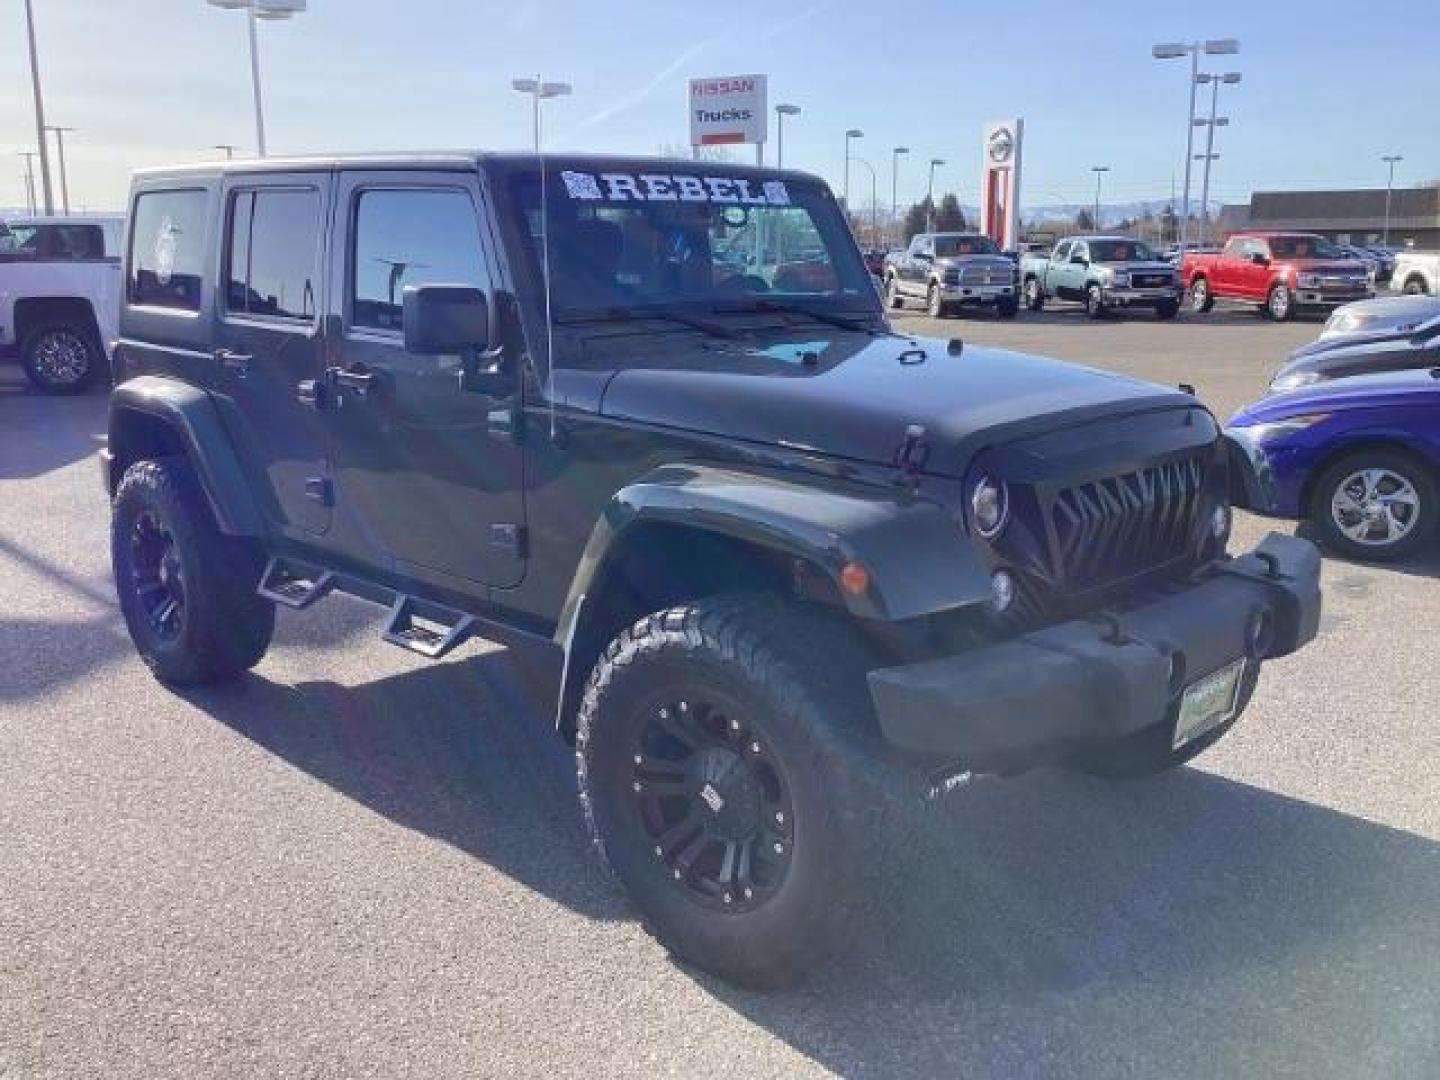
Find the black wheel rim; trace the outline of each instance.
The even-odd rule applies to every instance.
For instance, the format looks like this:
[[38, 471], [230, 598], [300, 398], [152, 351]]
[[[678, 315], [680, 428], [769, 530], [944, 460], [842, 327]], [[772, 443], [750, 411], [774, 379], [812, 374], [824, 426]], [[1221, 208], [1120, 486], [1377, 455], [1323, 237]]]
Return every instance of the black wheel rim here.
[[185, 582], [174, 537], [155, 515], [147, 513], [138, 517], [132, 527], [129, 540], [132, 586], [143, 615], [151, 631], [162, 640], [173, 640], [182, 630], [185, 612]]
[[674, 695], [648, 707], [632, 747], [631, 797], [653, 858], [664, 873], [690, 900], [723, 912], [746, 912], [766, 903], [782, 885], [793, 856], [794, 835], [791, 802], [780, 764], [763, 737], [754, 730], [735, 703], [715, 694]]

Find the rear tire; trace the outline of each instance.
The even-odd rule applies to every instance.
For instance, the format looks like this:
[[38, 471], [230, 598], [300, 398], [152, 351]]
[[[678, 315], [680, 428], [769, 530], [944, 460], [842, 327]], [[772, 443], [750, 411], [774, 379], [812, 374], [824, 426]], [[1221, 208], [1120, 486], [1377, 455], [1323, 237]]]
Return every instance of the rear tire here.
[[104, 352], [90, 327], [66, 321], [53, 321], [40, 324], [28, 330], [21, 345], [22, 364], [29, 381], [44, 393], [52, 395], [75, 395], [83, 393], [94, 381], [104, 365]]
[[1428, 290], [1425, 280], [1418, 275], [1411, 277], [1406, 281], [1402, 292], [1407, 295], [1424, 295], [1428, 294]]
[[876, 735], [863, 673], [876, 662], [847, 625], [823, 610], [762, 595], [734, 595], [701, 600], [644, 617], [609, 645], [590, 677], [577, 722], [577, 769], [581, 802], [597, 848], [628, 889], [652, 934], [674, 954], [731, 981], [756, 987], [788, 984], [820, 962], [903, 878], [893, 871], [915, 847], [906, 829], [919, 821], [920, 783], [908, 789], [904, 770]]
[[1199, 314], [1209, 313], [1214, 308], [1214, 299], [1207, 279], [1203, 277], [1198, 277], [1193, 280], [1190, 289], [1190, 305], [1192, 312]]
[[[1411, 456], [1379, 447], [1350, 454], [1330, 465], [1315, 482], [1308, 514], [1324, 545], [1348, 557], [1368, 561], [1391, 561], [1406, 557], [1430, 541], [1440, 520], [1440, 490], [1431, 471]], [[1380, 516], [1391, 515], [1391, 525], [1377, 520], [1364, 528], [1366, 502], [1378, 503], [1384, 508]], [[1387, 542], [1377, 538], [1367, 542], [1347, 533], [1347, 528], [1353, 533], [1364, 532], [1372, 538], [1385, 531], [1405, 530], [1395, 540]], [[1378, 482], [1378, 497], [1371, 499], [1366, 472], [1390, 477]]]
[[254, 592], [263, 567], [263, 556], [252, 543], [220, 533], [193, 469], [185, 459], [176, 457], [137, 462], [126, 471], [113, 502], [111, 537], [112, 566], [122, 613], [138, 653], [161, 681], [176, 684], [200, 684], [232, 678], [253, 666], [266, 652], [274, 630], [274, 608]]

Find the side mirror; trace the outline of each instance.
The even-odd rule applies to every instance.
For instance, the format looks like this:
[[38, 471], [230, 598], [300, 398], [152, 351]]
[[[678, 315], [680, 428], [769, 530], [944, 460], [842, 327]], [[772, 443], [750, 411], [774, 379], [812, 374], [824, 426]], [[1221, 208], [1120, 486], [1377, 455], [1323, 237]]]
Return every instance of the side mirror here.
[[490, 321], [489, 302], [484, 292], [471, 287], [444, 285], [406, 286], [403, 292], [403, 321], [404, 341], [407, 351], [420, 355], [462, 354], [463, 358], [459, 379], [461, 390], [485, 394], [504, 394], [513, 389], [514, 378], [507, 366], [503, 347], [490, 349]]
[[1250, 262], [1258, 266], [1268, 266], [1270, 262], [1269, 256], [1259, 252], [1254, 252], [1249, 256]]

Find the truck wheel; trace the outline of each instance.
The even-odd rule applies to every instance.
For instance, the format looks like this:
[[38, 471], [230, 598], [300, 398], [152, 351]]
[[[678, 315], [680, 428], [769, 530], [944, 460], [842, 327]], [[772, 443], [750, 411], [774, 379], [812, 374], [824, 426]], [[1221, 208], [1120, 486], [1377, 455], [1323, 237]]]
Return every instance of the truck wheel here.
[[1240, 687], [1235, 716], [1178, 749], [1172, 748], [1173, 718], [1121, 739], [1090, 745], [1072, 755], [1065, 764], [1073, 770], [1106, 779], [1125, 780], [1140, 780], [1183, 766], [1220, 741], [1233, 726], [1249, 702], [1258, 681], [1259, 665], [1249, 664]]
[[949, 305], [945, 303], [941, 297], [939, 286], [932, 283], [929, 287], [927, 294], [927, 313], [933, 318], [940, 319], [949, 317], [951, 313]]
[[1003, 297], [996, 302], [996, 313], [999, 318], [1006, 319], [1013, 319], [1018, 315], [1019, 307], [1019, 298], [1013, 297]]
[[103, 350], [90, 329], [63, 320], [36, 325], [27, 332], [21, 345], [22, 365], [30, 381], [44, 393], [55, 395], [72, 395], [82, 393], [93, 381], [103, 365]]
[[1158, 319], [1165, 320], [1173, 320], [1178, 314], [1180, 305], [1178, 300], [1171, 300], [1158, 303], [1155, 308], [1155, 314]]
[[1326, 546], [1351, 558], [1385, 561], [1406, 557], [1427, 542], [1435, 530], [1440, 514], [1435, 477], [1424, 466], [1405, 454], [1379, 447], [1347, 455], [1327, 468], [1315, 483], [1308, 513]]
[[1413, 275], [1404, 283], [1403, 293], [1409, 295], [1424, 295], [1428, 293], [1427, 285], [1423, 278], [1418, 275]]
[[903, 298], [899, 292], [896, 278], [893, 274], [886, 279], [885, 292], [886, 302], [891, 309], [899, 309], [903, 308]]
[[219, 532], [193, 469], [183, 457], [140, 461], [126, 470], [113, 502], [111, 537], [112, 566], [122, 613], [136, 650], [158, 678], [167, 683], [194, 684], [218, 681], [238, 675], [258, 662], [270, 644], [274, 623], [274, 607], [254, 593], [264, 562], [255, 545]]
[[1268, 293], [1265, 311], [1269, 316], [1279, 323], [1290, 319], [1294, 312], [1293, 294], [1287, 285], [1281, 283], [1273, 286]]
[[920, 784], [907, 796], [901, 767], [875, 735], [863, 673], [875, 663], [847, 626], [821, 610], [761, 595], [732, 595], [703, 600], [646, 616], [610, 644], [592, 673], [579, 711], [576, 740], [579, 794], [596, 847], [626, 886], [652, 934], [676, 955], [738, 984], [772, 987], [792, 982], [825, 957], [869, 908], [883, 910], [888, 888], [903, 880], [897, 870], [916, 846], [906, 828], [919, 822]]
[[1103, 294], [1100, 286], [1093, 284], [1087, 288], [1085, 300], [1085, 310], [1087, 317], [1093, 320], [1098, 320], [1103, 318], [1105, 314], [1105, 309], [1103, 301]]
[[1207, 279], [1203, 277], [1198, 277], [1193, 280], [1190, 290], [1190, 305], [1192, 312], [1199, 314], [1210, 312], [1214, 306], [1214, 298], [1211, 292]]
[[1034, 313], [1043, 310], [1045, 298], [1038, 279], [1033, 277], [1026, 280], [1024, 288], [1024, 297], [1026, 308]]

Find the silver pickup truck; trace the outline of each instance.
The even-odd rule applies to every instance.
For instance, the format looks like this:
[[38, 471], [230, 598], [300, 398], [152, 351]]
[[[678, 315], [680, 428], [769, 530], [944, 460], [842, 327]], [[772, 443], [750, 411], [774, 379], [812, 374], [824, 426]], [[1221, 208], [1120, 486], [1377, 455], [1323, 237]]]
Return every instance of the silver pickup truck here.
[[1021, 286], [1027, 309], [1039, 312], [1050, 299], [1082, 302], [1089, 317], [1097, 319], [1117, 308], [1143, 306], [1152, 308], [1159, 319], [1172, 319], [1178, 313], [1182, 292], [1176, 270], [1140, 241], [1124, 236], [1079, 236], [1060, 240], [1048, 256], [1025, 256], [1020, 263]]

